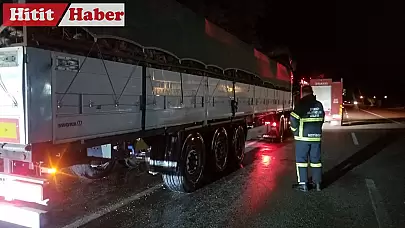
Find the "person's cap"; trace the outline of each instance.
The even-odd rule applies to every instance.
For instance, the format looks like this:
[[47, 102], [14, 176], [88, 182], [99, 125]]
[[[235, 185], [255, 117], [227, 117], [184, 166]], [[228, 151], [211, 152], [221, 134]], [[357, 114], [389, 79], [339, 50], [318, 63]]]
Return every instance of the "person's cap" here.
[[304, 85], [302, 88], [302, 93], [311, 94], [313, 93], [312, 87], [309, 85]]

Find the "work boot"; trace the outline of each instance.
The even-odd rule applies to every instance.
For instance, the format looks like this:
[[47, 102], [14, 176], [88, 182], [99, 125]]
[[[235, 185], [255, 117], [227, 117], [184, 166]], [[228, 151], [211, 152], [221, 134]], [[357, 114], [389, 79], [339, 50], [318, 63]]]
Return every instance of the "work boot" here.
[[321, 184], [319, 183], [312, 183], [314, 182], [310, 183], [310, 188], [313, 189], [314, 189], [319, 192], [320, 190], [321, 192]]
[[308, 188], [306, 184], [294, 184], [293, 187], [294, 189], [299, 191], [306, 192], [308, 191]]
[[316, 191], [320, 192], [321, 190], [321, 185], [322, 184], [319, 183], [315, 184], [315, 187]]

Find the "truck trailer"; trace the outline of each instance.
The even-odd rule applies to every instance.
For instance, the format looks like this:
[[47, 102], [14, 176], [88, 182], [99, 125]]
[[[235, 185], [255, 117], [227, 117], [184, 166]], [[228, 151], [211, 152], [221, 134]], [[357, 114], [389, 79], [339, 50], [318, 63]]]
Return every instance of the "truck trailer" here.
[[139, 154], [138, 146], [141, 141], [144, 146], [143, 154], [151, 172], [162, 174], [164, 184], [171, 190], [181, 192], [193, 192], [203, 184], [204, 177], [210, 173], [219, 174], [230, 166], [239, 166], [244, 158], [245, 141], [249, 127], [264, 125], [264, 120], [272, 120], [271, 126], [278, 129], [279, 137], [288, 129], [289, 112], [292, 108], [291, 85], [292, 67], [277, 62], [176, 2], [171, 0], [134, 0], [126, 4], [127, 14], [127, 26], [123, 28], [41, 27], [1, 27], [0, 45], [0, 157], [2, 169], [0, 176], [0, 195], [9, 203], [1, 205], [1, 220], [10, 221], [9, 212], [17, 210], [14, 201], [46, 206], [53, 200], [47, 196], [48, 188], [52, 188], [53, 177], [66, 167], [81, 165], [81, 172], [75, 172], [85, 178], [96, 179], [106, 177], [113, 169], [116, 162], [124, 159], [130, 167]]
[[329, 122], [333, 125], [342, 125], [343, 117], [342, 119], [343, 105], [343, 80], [338, 81], [334, 81], [331, 79], [325, 79], [310, 79], [309, 85], [311, 85], [313, 90], [316, 97], [323, 105], [325, 112], [325, 122]]

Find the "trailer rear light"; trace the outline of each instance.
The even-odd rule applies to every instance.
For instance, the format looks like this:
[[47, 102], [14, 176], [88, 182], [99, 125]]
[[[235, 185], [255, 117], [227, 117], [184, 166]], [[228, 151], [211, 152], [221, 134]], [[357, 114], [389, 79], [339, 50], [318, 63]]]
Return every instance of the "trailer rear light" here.
[[266, 120], [265, 125], [272, 125], [270, 126], [276, 127], [277, 126], [277, 122], [273, 122], [267, 121]]
[[54, 168], [41, 167], [41, 173], [44, 174], [56, 174], [57, 170], [58, 169]]

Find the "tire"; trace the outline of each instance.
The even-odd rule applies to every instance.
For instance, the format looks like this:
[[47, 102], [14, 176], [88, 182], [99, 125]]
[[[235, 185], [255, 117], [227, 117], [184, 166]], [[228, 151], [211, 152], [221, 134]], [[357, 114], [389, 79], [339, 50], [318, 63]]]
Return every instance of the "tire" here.
[[75, 165], [70, 167], [70, 169], [75, 175], [86, 178], [87, 179], [100, 179], [106, 177], [111, 174], [115, 166], [115, 161], [109, 161], [100, 166], [96, 167], [90, 164], [81, 164]]
[[193, 134], [189, 134], [185, 140], [182, 146], [180, 160], [176, 172], [172, 173], [166, 173], [162, 174], [162, 176], [165, 186], [172, 191], [189, 193], [194, 191], [201, 187], [203, 182], [203, 176], [205, 165], [206, 153], [204, 141], [202, 137], [198, 132]]
[[213, 154], [213, 157], [216, 171], [219, 172], [223, 171], [226, 167], [228, 162], [228, 152], [229, 154], [228, 138], [226, 130], [224, 128], [220, 128], [215, 131], [212, 141], [211, 146], [211, 150]]
[[241, 165], [244, 159], [245, 153], [245, 145], [246, 137], [244, 132], [244, 128], [242, 126], [238, 126], [234, 131], [233, 137], [232, 140], [232, 158], [234, 165], [239, 166]]

